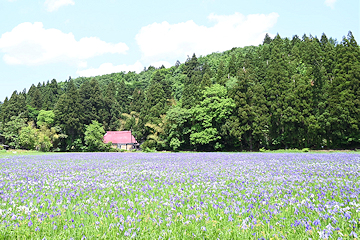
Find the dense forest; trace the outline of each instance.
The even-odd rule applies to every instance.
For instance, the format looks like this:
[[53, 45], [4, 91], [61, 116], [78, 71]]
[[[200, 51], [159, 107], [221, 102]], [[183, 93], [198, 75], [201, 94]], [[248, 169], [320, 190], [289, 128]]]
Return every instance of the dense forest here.
[[0, 105], [0, 132], [5, 138], [8, 145], [14, 148], [37, 149], [45, 151], [110, 151], [110, 147], [100, 141], [106, 130], [132, 130], [142, 149], [170, 150], [221, 151], [255, 151], [261, 149], [287, 149], [291, 148], [332, 149], [351, 149], [360, 147], [360, 49], [351, 32], [339, 42], [323, 34], [320, 38], [305, 35], [301, 38], [296, 35], [291, 39], [282, 38], [278, 35], [272, 39], [267, 34], [262, 45], [237, 48], [196, 58], [195, 54], [182, 63], [178, 61], [170, 68], [161, 67], [157, 69], [151, 66], [145, 69], [141, 73], [123, 72], [88, 78], [82, 77], [61, 82], [54, 80], [33, 85], [29, 90], [20, 92], [14, 91], [10, 98], [6, 98]]

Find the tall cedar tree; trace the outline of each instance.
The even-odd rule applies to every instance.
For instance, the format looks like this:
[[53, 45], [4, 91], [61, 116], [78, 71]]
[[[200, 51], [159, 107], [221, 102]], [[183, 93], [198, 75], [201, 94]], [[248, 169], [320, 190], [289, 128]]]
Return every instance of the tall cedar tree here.
[[31, 99], [30, 105], [38, 110], [41, 110], [42, 108], [42, 99], [41, 92], [38, 86], [34, 91]]
[[340, 44], [336, 46], [337, 57], [337, 63], [334, 70], [335, 77], [331, 85], [329, 103], [331, 107], [330, 113], [332, 117], [332, 145], [340, 147], [358, 147], [360, 144], [360, 95], [360, 50], [351, 32], [350, 31], [346, 39], [345, 36]]
[[102, 117], [100, 113], [100, 111], [103, 107], [103, 100], [101, 91], [98, 82], [94, 79], [90, 80], [92, 81], [86, 81], [80, 86], [79, 93], [84, 110], [84, 114], [83, 123], [84, 125], [88, 125], [92, 123], [92, 121], [102, 122]]
[[9, 121], [8, 116], [9, 116], [7, 106], [8, 108], [8, 97], [6, 97], [1, 107], [0, 120], [0, 122], [4, 124], [8, 121]]
[[54, 107], [59, 97], [60, 88], [59, 87], [56, 80], [54, 78], [50, 83], [48, 82], [44, 88], [42, 96], [42, 110], [52, 110]]
[[25, 113], [26, 109], [26, 103], [24, 94], [14, 91], [7, 104], [6, 109], [6, 116], [4, 116], [4, 122], [10, 121], [11, 117], [15, 117], [22, 113]]
[[108, 131], [117, 131], [120, 125], [119, 119], [120, 117], [120, 108], [116, 98], [116, 88], [114, 82], [110, 82], [110, 83], [107, 88], [106, 91], [104, 98], [104, 108], [100, 109], [100, 113], [103, 118], [103, 125], [105, 130]]
[[185, 63], [183, 72], [186, 76], [184, 84], [184, 87], [181, 100], [182, 100], [182, 107], [189, 109], [197, 104], [200, 100], [202, 96], [201, 91], [201, 83], [202, 79], [201, 74], [199, 70], [199, 64], [197, 58], [195, 54], [193, 54], [192, 59], [188, 58], [186, 62]]
[[141, 89], [135, 88], [134, 92], [133, 90], [132, 99], [130, 105], [130, 111], [134, 111], [138, 113], [140, 113], [140, 112], [143, 107], [145, 103], [145, 97], [144, 93]]
[[256, 75], [254, 70], [255, 66], [253, 63], [254, 53], [251, 53], [247, 55], [243, 69], [239, 70], [237, 75], [238, 81], [237, 85], [232, 90], [230, 94], [235, 101], [236, 105], [235, 115], [230, 118], [230, 124], [228, 124], [230, 134], [236, 138], [235, 142], [239, 145], [242, 149], [252, 151], [265, 145], [267, 137], [267, 121], [268, 111], [266, 105], [265, 93], [264, 89], [260, 83], [256, 78]]
[[119, 104], [121, 114], [122, 113], [127, 113], [129, 112], [129, 108], [130, 100], [128, 97], [130, 95], [129, 90], [123, 79], [118, 86], [116, 98]]
[[167, 109], [166, 104], [167, 101], [165, 92], [161, 83], [162, 81], [163, 80], [157, 78], [161, 76], [159, 75], [158, 71], [154, 74], [154, 78], [153, 78], [149, 87], [146, 93], [146, 100], [144, 108], [145, 111], [142, 112], [142, 119], [144, 119], [146, 123], [147, 122], [157, 123], [160, 117], [160, 115], [165, 114]]
[[79, 92], [74, 83], [72, 79], [68, 83], [67, 90], [59, 99], [54, 109], [55, 117], [56, 124], [60, 126], [63, 131], [68, 135], [68, 141], [72, 143], [76, 139], [83, 135], [83, 128], [84, 110], [79, 93]]
[[283, 114], [284, 111], [287, 107], [288, 102], [286, 98], [289, 93], [289, 84], [288, 61], [287, 56], [283, 50], [282, 51], [283, 41], [278, 34], [271, 43], [271, 54], [268, 65], [267, 72], [266, 88], [267, 92], [267, 97], [268, 105], [270, 113], [270, 122], [271, 130], [270, 128], [271, 145], [275, 147], [285, 148], [289, 146], [287, 146], [287, 132], [285, 132], [285, 128], [284, 121], [287, 121]]

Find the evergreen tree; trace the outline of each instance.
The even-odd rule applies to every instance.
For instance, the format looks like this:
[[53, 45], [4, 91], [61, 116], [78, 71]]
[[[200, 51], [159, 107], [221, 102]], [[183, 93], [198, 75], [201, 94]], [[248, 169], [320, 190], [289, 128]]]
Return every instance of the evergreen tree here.
[[2, 102], [0, 117], [0, 122], [3, 123], [7, 122], [9, 119], [8, 120], [9, 114], [9, 112], [7, 106], [8, 108], [8, 97], [6, 97], [3, 103]]
[[199, 70], [199, 65], [198, 60], [195, 54], [195, 52], [190, 60], [190, 58], [187, 59], [183, 68], [183, 72], [190, 80], [195, 73], [196, 75]]
[[130, 111], [134, 111], [138, 113], [140, 113], [141, 109], [144, 107], [145, 103], [145, 96], [142, 90], [141, 90], [137, 88], [133, 91], [132, 98], [132, 100], [130, 104]]
[[346, 39], [344, 36], [342, 43], [336, 46], [337, 62], [334, 71], [335, 77], [331, 84], [329, 100], [330, 108], [330, 114], [332, 117], [332, 147], [341, 147], [360, 146], [360, 119], [360, 50], [351, 32], [350, 31]]
[[265, 44], [269, 44], [273, 41], [272, 40], [268, 33], [266, 33], [266, 34], [263, 41], [263, 45]]
[[35, 89], [36, 91], [36, 86], [33, 84], [32, 84], [27, 94], [26, 100], [26, 104], [31, 106], [31, 102]]
[[237, 85], [231, 90], [230, 96], [234, 99], [236, 106], [234, 113], [236, 114], [229, 118], [228, 123], [226, 126], [230, 135], [234, 137], [235, 145], [239, 146], [243, 149], [252, 151], [261, 147], [265, 147], [267, 145], [268, 133], [268, 110], [266, 106], [266, 101], [264, 88], [256, 78], [256, 75], [254, 71], [253, 58], [253, 54], [248, 55], [243, 69], [238, 71], [237, 77], [238, 79]]
[[301, 43], [301, 40], [298, 35], [294, 35], [291, 41], [292, 48], [293, 47], [300, 44], [298, 43]]
[[213, 73], [207, 62], [206, 62], [202, 65], [201, 70], [202, 68], [202, 75], [205, 76], [203, 75], [208, 74], [210, 78], [213, 77]]
[[105, 130], [108, 131], [113, 131], [118, 130], [120, 124], [119, 120], [120, 116], [120, 109], [119, 104], [116, 99], [116, 91], [115, 84], [111, 81], [106, 90], [106, 92], [104, 98], [104, 108], [100, 110], [101, 117], [102, 115], [103, 117], [103, 125]]
[[182, 107], [189, 109], [193, 106], [195, 106], [200, 101], [201, 97], [201, 77], [199, 74], [195, 74], [189, 79], [187, 76], [184, 83], [184, 87], [181, 100], [182, 100]]
[[146, 101], [145, 105], [146, 113], [146, 117], [147, 121], [156, 122], [157, 122], [155, 119], [160, 117], [160, 115], [165, 114], [167, 109], [166, 106], [166, 96], [161, 84], [159, 82], [153, 81], [150, 86], [146, 93]]
[[129, 92], [127, 87], [123, 79], [118, 86], [118, 89], [116, 97], [117, 101], [119, 104], [120, 109], [121, 113], [128, 113], [129, 111], [129, 106], [130, 102], [128, 96], [129, 96]]
[[42, 101], [41, 92], [38, 87], [34, 91], [32, 96], [31, 99], [30, 105], [36, 109], [39, 110], [43, 109], [42, 108]]
[[225, 71], [225, 67], [223, 61], [220, 61], [217, 72], [216, 79], [216, 83], [221, 85], [225, 85], [226, 79], [227, 81], [225, 74], [226, 74]]
[[181, 100], [182, 100], [182, 107], [189, 109], [190, 108], [195, 105], [200, 101], [201, 95], [201, 79], [202, 81], [201, 75], [198, 69], [199, 64], [195, 55], [195, 53], [192, 58], [187, 60], [184, 67], [184, 74], [186, 74], [186, 77], [184, 83], [184, 87]]
[[205, 73], [203, 76], [201, 83], [201, 88], [204, 89], [206, 88], [204, 87], [210, 87], [212, 84], [210, 77], [208, 73]]
[[[84, 110], [79, 93], [79, 92], [74, 83], [72, 79], [68, 83], [68, 87], [66, 93], [62, 95], [56, 105], [54, 110], [56, 123], [61, 127], [68, 136], [67, 143], [68, 147], [72, 145], [76, 139], [83, 137], [83, 119], [84, 115], [83, 110]], [[74, 150], [79, 150], [78, 148]]]
[[[24, 95], [20, 93], [19, 95], [17, 91], [14, 91], [9, 100], [6, 107], [6, 116], [4, 116], [4, 122], [6, 122], [10, 120], [12, 116], [16, 117], [22, 113], [25, 113], [26, 109], [25, 101], [25, 97]], [[25, 117], [23, 114], [22, 117]]]
[[96, 80], [92, 80], [91, 83], [89, 81], [85, 81], [80, 87], [79, 92], [80, 99], [83, 106], [84, 112], [83, 125], [87, 125], [91, 124], [92, 121], [99, 121], [101, 116], [100, 116], [99, 112], [103, 105], [102, 95], [99, 87]]
[[59, 98], [60, 90], [56, 80], [54, 78], [49, 84], [49, 80], [44, 88], [42, 96], [42, 109], [47, 110], [52, 110], [58, 99]]
[[285, 148], [289, 146], [286, 139], [289, 136], [286, 136], [284, 121], [287, 121], [286, 116], [283, 115], [283, 111], [287, 108], [287, 95], [290, 93], [289, 88], [289, 83], [290, 81], [288, 69], [288, 62], [287, 56], [282, 49], [283, 41], [278, 34], [274, 39], [271, 44], [271, 56], [268, 65], [266, 78], [267, 78], [266, 84], [268, 105], [270, 113], [270, 137], [271, 145], [276, 147]]
[[237, 65], [236, 58], [235, 54], [232, 54], [230, 59], [228, 63], [228, 68], [229, 76], [231, 77], [235, 77], [237, 73], [238, 69]]

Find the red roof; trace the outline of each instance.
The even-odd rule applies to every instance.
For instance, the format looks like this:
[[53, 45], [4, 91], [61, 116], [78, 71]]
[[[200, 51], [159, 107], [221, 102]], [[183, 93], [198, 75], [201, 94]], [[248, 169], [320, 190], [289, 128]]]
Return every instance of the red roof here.
[[132, 131], [107, 131], [107, 132], [104, 136], [104, 143], [112, 142], [114, 144], [126, 144], [137, 143], [136, 139], [134, 137], [131, 132]]

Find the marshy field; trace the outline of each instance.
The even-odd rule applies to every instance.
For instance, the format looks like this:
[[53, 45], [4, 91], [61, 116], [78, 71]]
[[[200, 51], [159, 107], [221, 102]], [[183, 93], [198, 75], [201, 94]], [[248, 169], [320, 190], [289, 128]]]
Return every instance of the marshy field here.
[[0, 239], [200, 239], [357, 239], [360, 235], [359, 225], [360, 221], [360, 154], [347, 153], [151, 153], [70, 153], [63, 154], [4, 156], [0, 158]]

